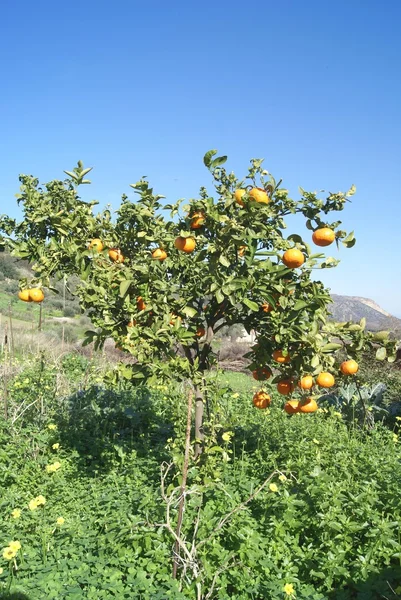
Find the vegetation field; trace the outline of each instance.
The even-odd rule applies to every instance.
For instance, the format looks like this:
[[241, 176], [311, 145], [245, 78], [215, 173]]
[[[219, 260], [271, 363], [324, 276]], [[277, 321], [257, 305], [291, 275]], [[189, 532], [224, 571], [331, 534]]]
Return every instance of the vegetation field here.
[[[0, 419], [0, 526], [1, 550], [0, 598], [29, 599], [179, 599], [200, 597], [214, 599], [346, 599], [401, 598], [401, 449], [395, 420], [394, 430], [378, 425], [368, 432], [348, 425], [339, 412], [329, 408], [313, 414], [286, 415], [282, 410], [282, 398], [274, 396], [270, 409], [256, 411], [251, 402], [254, 380], [239, 373], [222, 373], [209, 400], [212, 415], [207, 423], [208, 441], [203, 457], [191, 462], [181, 537], [183, 578], [172, 580], [172, 557], [183, 455], [187, 392], [183, 386], [107, 386], [100, 363], [69, 353], [54, 363], [42, 354], [20, 363], [14, 362], [8, 382], [8, 420]], [[6, 551], [16, 549], [10, 561]]]

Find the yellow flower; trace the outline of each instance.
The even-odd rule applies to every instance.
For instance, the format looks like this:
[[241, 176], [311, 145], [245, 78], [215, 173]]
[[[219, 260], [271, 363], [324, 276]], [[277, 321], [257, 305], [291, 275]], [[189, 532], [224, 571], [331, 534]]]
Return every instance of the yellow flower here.
[[321, 443], [315, 438], [314, 437], [313, 442], [318, 445]]
[[239, 393], [233, 393], [232, 396], [232, 398], [238, 398], [239, 397]]
[[272, 483], [269, 486], [270, 491], [274, 492], [278, 492], [278, 488], [276, 484]]
[[54, 450], [58, 450], [60, 448], [60, 444], [58, 443], [56, 443], [52, 445], [52, 449]]
[[7, 560], [12, 560], [16, 555], [16, 551], [9, 547], [3, 549], [3, 558]]
[[38, 508], [38, 504], [36, 500], [37, 499], [33, 499], [29, 502], [28, 507], [32, 512]]
[[57, 525], [63, 525], [65, 523], [65, 519], [62, 517], [58, 517], [56, 521]]
[[[401, 421], [401, 416], [398, 416], [397, 415], [396, 420]], [[401, 590], [401, 585], [399, 589]]]
[[294, 588], [293, 584], [286, 583], [283, 589], [284, 593], [290, 596], [293, 596], [295, 591]]
[[10, 547], [13, 551], [18, 552], [19, 549], [21, 549], [21, 545], [19, 541], [13, 541], [9, 542], [9, 549]]
[[342, 418], [342, 414], [340, 412], [336, 411], [332, 413], [334, 414], [333, 415], [339, 418]]
[[14, 519], [18, 519], [21, 515], [21, 510], [19, 509], [15, 509], [11, 512], [11, 515]]
[[42, 506], [46, 503], [46, 500], [44, 496], [42, 495], [40, 495], [30, 501], [28, 505], [28, 507], [31, 511], [36, 510], [39, 506], [43, 505]]
[[48, 424], [47, 427], [49, 430], [53, 431], [57, 429], [57, 425], [55, 424]]
[[46, 466], [46, 471], [49, 473], [53, 473], [57, 471], [61, 467], [61, 463], [57, 461], [56, 463], [50, 464]]
[[224, 441], [229, 442], [230, 442], [232, 436], [234, 435], [233, 432], [230, 431], [228, 432], [223, 433], [222, 438]]
[[287, 480], [287, 477], [283, 474], [282, 473], [279, 477], [279, 479], [282, 483], [283, 482]]

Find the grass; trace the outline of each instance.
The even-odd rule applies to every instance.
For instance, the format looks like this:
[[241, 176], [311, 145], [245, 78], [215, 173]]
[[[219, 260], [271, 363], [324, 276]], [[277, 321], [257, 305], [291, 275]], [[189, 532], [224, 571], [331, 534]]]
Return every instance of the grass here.
[[[196, 583], [201, 585], [202, 600], [288, 599], [283, 586], [292, 585], [298, 600], [401, 599], [401, 503], [399, 492], [401, 481], [401, 452], [398, 436], [381, 425], [367, 433], [348, 427], [339, 414], [328, 412], [290, 417], [282, 412], [282, 400], [273, 395], [271, 410], [255, 410], [250, 397], [257, 383], [246, 374], [221, 373], [216, 394], [211, 399], [211, 417], [206, 423], [206, 449], [200, 461], [190, 460], [182, 537], [189, 551], [195, 543], [198, 578], [194, 577], [193, 562], [186, 563], [186, 576], [173, 581], [171, 554], [174, 540], [166, 525], [167, 504], [174, 527], [176, 523], [183, 455], [186, 405], [181, 386], [161, 383], [152, 387], [104, 386], [100, 363], [72, 353], [53, 361], [44, 356], [21, 363], [8, 385], [10, 418], [24, 407], [32, 406], [12, 424], [0, 418], [0, 541], [0, 599], [23, 593], [28, 600], [137, 598], [144, 600], [196, 598]], [[16, 539], [22, 544], [13, 563], [2, 558], [3, 548]], [[162, 497], [160, 472], [171, 465]], [[30, 511], [29, 502], [41, 494], [46, 502]], [[264, 481], [266, 487], [249, 500]], [[21, 515], [13, 519], [14, 509], [20, 509]]]

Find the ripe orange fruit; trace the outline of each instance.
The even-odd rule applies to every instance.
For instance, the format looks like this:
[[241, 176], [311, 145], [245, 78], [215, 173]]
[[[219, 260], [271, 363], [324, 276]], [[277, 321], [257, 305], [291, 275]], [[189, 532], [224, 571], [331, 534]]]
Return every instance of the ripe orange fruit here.
[[163, 261], [167, 258], [167, 254], [163, 249], [159, 248], [156, 248], [152, 253], [152, 258], [155, 260]]
[[271, 401], [270, 395], [263, 391], [258, 391], [260, 392], [255, 393], [253, 397], [253, 405], [258, 408], [260, 409], [264, 409], [268, 407], [270, 405]]
[[313, 379], [311, 375], [305, 375], [300, 379], [299, 384], [298, 384], [301, 389], [306, 390], [311, 389], [313, 386]]
[[200, 211], [194, 213], [191, 217], [191, 222], [190, 227], [192, 230], [201, 228], [202, 227], [206, 219], [205, 214], [204, 212]]
[[125, 257], [123, 255], [120, 250], [121, 249], [115, 248], [111, 248], [108, 253], [109, 257], [112, 261], [120, 263], [124, 262]]
[[31, 301], [38, 303], [42, 302], [44, 299], [44, 295], [43, 291], [39, 288], [33, 288], [29, 290], [29, 296]]
[[177, 237], [174, 243], [177, 249], [186, 253], [191, 253], [195, 250], [196, 243], [195, 239], [193, 237], [189, 237], [185, 238], [181, 236]]
[[316, 380], [317, 385], [324, 388], [330, 388], [334, 386], [335, 382], [335, 380], [332, 374], [327, 372], [320, 372]]
[[285, 364], [289, 363], [291, 359], [289, 354], [288, 354], [284, 356], [282, 352], [282, 350], [275, 350], [272, 356], [275, 361], [281, 364]]
[[247, 249], [247, 246], [245, 245], [243, 245], [238, 248], [238, 255], [241, 257], [243, 257]]
[[358, 372], [359, 367], [358, 363], [354, 360], [350, 359], [350, 360], [345, 361], [340, 365], [340, 369], [343, 374], [346, 375], [352, 375]]
[[242, 197], [245, 195], [246, 191], [245, 189], [237, 189], [234, 194], [235, 199], [238, 204], [243, 207], [244, 205], [244, 201], [243, 203]]
[[288, 395], [289, 394], [293, 391], [295, 386], [294, 385], [293, 381], [289, 379], [285, 380], [281, 380], [277, 385], [277, 390], [280, 394], [284, 395]]
[[258, 381], [266, 380], [270, 378], [272, 374], [271, 370], [267, 367], [262, 367], [255, 369], [253, 372], [253, 378]]
[[142, 297], [140, 295], [137, 299], [137, 307], [139, 311], [145, 310], [146, 306], [145, 302], [144, 302]]
[[301, 401], [299, 404], [299, 411], [303, 413], [312, 413], [317, 411], [318, 407], [318, 406], [316, 402], [313, 398], [305, 398], [307, 399]]
[[294, 248], [286, 251], [285, 252], [282, 258], [283, 263], [289, 268], [297, 268], [301, 266], [305, 262], [305, 258], [303, 253], [298, 249]]
[[266, 191], [262, 188], [252, 188], [249, 193], [250, 198], [259, 203], [266, 204], [270, 203], [270, 199]]
[[272, 306], [269, 303], [265, 302], [261, 305], [263, 312], [268, 313], [273, 311], [274, 310]]
[[18, 295], [19, 299], [25, 302], [30, 302], [32, 301], [30, 297], [30, 291], [29, 289], [25, 289], [18, 292]]
[[324, 247], [330, 245], [335, 239], [335, 233], [331, 228], [325, 227], [315, 230], [312, 235], [312, 240], [317, 246]]
[[284, 407], [284, 411], [288, 414], [295, 414], [295, 413], [299, 412], [299, 401], [297, 400], [290, 400], [285, 403]]
[[92, 250], [92, 249], [97, 251], [99, 253], [103, 251], [104, 246], [102, 242], [99, 238], [94, 238], [90, 243], [88, 247], [88, 249]]
[[205, 328], [202, 326], [200, 326], [197, 330], [195, 335], [200, 338], [204, 336], [205, 334]]

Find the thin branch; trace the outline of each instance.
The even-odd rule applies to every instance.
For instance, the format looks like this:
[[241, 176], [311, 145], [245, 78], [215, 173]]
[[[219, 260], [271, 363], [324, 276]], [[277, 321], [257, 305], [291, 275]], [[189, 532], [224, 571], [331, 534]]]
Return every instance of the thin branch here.
[[[181, 534], [181, 528], [183, 519], [183, 515], [185, 507], [185, 493], [187, 480], [189, 460], [190, 448], [191, 425], [192, 419], [192, 412], [193, 390], [189, 388], [188, 392], [187, 417], [185, 443], [184, 462], [182, 472], [182, 477], [180, 501], [178, 510], [178, 514], [176, 530], [177, 538], [179, 538]], [[177, 560], [175, 558], [173, 565], [173, 579], [176, 579], [178, 566]], [[179, 555], [179, 548], [177, 540], [176, 542], [174, 552], [176, 556]]]

